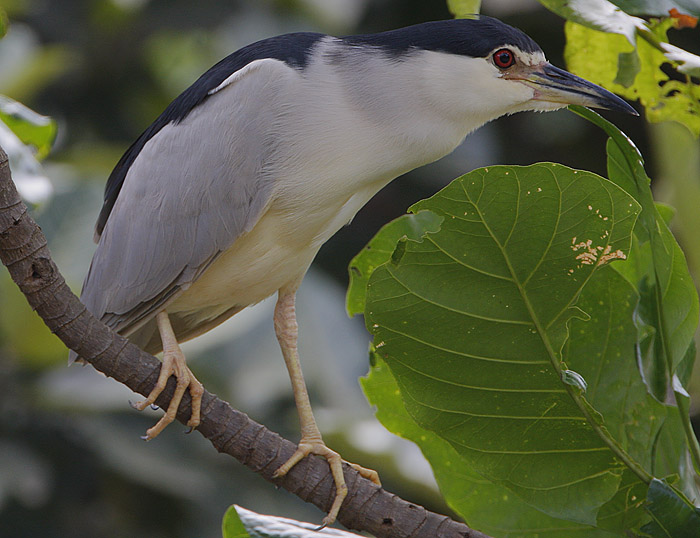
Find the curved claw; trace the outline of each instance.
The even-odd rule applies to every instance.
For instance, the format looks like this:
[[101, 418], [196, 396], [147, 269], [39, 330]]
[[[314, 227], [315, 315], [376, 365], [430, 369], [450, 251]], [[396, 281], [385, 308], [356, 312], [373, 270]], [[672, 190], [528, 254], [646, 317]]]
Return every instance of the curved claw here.
[[162, 311], [156, 315], [156, 319], [163, 346], [164, 353], [160, 372], [156, 384], [145, 400], [134, 404], [130, 402], [133, 408], [141, 411], [150, 405], [154, 410], [159, 408], [155, 405], [155, 401], [165, 388], [170, 375], [175, 376], [177, 383], [175, 391], [168, 406], [165, 414], [153, 427], [148, 430], [143, 438], [149, 440], [154, 438], [169, 424], [175, 420], [178, 409], [185, 392], [189, 390], [191, 397], [191, 417], [186, 425], [193, 429], [200, 424], [200, 416], [201, 402], [204, 390], [202, 385], [195, 377], [187, 366], [185, 358], [180, 348], [166, 312]]
[[200, 424], [200, 411], [203, 392], [203, 386], [194, 376], [186, 365], [184, 357], [178, 347], [175, 352], [165, 352], [158, 381], [148, 397], [144, 400], [136, 403], [130, 402], [131, 406], [141, 412], [149, 406], [153, 409], [158, 409], [154, 402], [163, 390], [170, 376], [174, 375], [177, 380], [176, 390], [163, 416], [156, 424], [146, 432], [145, 440], [149, 440], [154, 438], [169, 424], [175, 420], [179, 406], [185, 392], [189, 389], [192, 399], [192, 408], [191, 417], [187, 424], [191, 430]]
[[367, 468], [366, 468], [354, 463], [346, 462], [362, 476], [362, 477], [371, 481], [378, 486], [382, 485], [377, 471]]

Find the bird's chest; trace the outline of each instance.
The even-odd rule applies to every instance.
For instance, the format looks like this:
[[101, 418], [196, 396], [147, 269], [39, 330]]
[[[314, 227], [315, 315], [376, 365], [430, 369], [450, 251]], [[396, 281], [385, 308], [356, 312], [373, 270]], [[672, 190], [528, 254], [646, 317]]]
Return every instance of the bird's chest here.
[[448, 154], [460, 141], [464, 134], [441, 132], [432, 137], [419, 137], [394, 125], [372, 122], [346, 114], [342, 125], [337, 124], [338, 115], [316, 108], [318, 118], [306, 108], [306, 114], [291, 114], [278, 130], [286, 134], [275, 138], [264, 166], [265, 181], [270, 181], [274, 186], [269, 202], [260, 218], [250, 230], [238, 238], [172, 306], [186, 311], [211, 310], [211, 304], [219, 304], [223, 308], [234, 304], [243, 306], [257, 302], [283, 288], [297, 285], [321, 246], [339, 229], [350, 221], [372, 196], [393, 179], [407, 171]]
[[169, 310], [197, 316], [203, 320], [212, 319], [233, 306], [244, 307], [261, 301], [279, 290], [298, 285], [318, 250], [289, 235], [285, 219], [274, 207], [269, 207], [251, 230], [238, 238], [227, 250], [223, 252], [201, 276], [171, 304]]
[[380, 190], [393, 179], [406, 172], [441, 157], [453, 149], [461, 138], [454, 137], [443, 144], [413, 142], [402, 133], [375, 126], [369, 127], [358, 123], [346, 125], [343, 129], [318, 130], [310, 136], [296, 138], [304, 142], [283, 148], [284, 157], [273, 167], [275, 190], [272, 203], [282, 216], [285, 230], [296, 240], [319, 247], [340, 228], [348, 223], [361, 208]]
[[286, 189], [282, 192], [276, 191], [264, 213], [250, 231], [239, 237], [171, 306], [170, 310], [193, 313], [205, 319], [212, 318], [234, 305], [245, 306], [256, 303], [282, 289], [297, 286], [320, 248], [339, 228], [348, 223], [357, 212], [380, 188], [394, 177], [371, 177], [375, 180], [359, 181], [362, 168], [357, 166], [354, 181], [343, 181], [337, 177], [326, 174], [325, 181], [317, 181], [318, 176], [310, 175], [306, 183], [291, 181], [288, 175], [285, 183]]

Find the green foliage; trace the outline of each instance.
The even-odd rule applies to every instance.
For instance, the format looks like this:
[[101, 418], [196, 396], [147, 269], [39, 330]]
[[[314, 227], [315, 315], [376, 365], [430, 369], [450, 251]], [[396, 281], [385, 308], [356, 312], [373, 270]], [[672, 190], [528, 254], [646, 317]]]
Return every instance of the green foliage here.
[[473, 14], [477, 14], [480, 12], [481, 0], [447, 0], [448, 8], [451, 14], [456, 18], [461, 18]]
[[389, 259], [395, 248], [398, 241], [404, 239], [419, 240], [426, 232], [435, 232], [439, 230], [442, 218], [429, 211], [421, 211], [415, 214], [404, 215], [385, 225], [380, 231], [349, 264], [349, 284], [346, 299], [346, 308], [350, 316], [365, 312], [365, 291], [369, 277], [374, 270]]
[[441, 491], [453, 510], [459, 514], [473, 527], [493, 536], [508, 538], [536, 535], [545, 538], [568, 538], [582, 536], [589, 538], [610, 537], [609, 533], [597, 530], [590, 526], [553, 518], [531, 507], [507, 489], [486, 480], [470, 467], [450, 443], [431, 431], [420, 426], [411, 418], [401, 400], [399, 387], [387, 364], [373, 350], [372, 355], [373, 366], [368, 376], [360, 380], [369, 402], [377, 408], [376, 416], [388, 430], [417, 444], [430, 463]]
[[[562, 382], [561, 350], [571, 318], [585, 316], [572, 305], [585, 284], [608, 259], [625, 256], [638, 207], [622, 190], [595, 175], [548, 163], [527, 167], [495, 167], [471, 172], [414, 209], [429, 209], [444, 218], [442, 229], [419, 242], [403, 241], [392, 261], [374, 271], [368, 284], [366, 318], [378, 350], [389, 365], [400, 386], [407, 409], [416, 422], [447, 440], [470, 465], [491, 481], [510, 489], [526, 502], [549, 515], [594, 525], [597, 510], [617, 492], [623, 467], [586, 419], [591, 416], [574, 388]], [[574, 506], [567, 499], [573, 497], [579, 500]]]
[[540, 0], [540, 3], [550, 10], [567, 19], [601, 29], [607, 25], [604, 21], [604, 17], [614, 17], [616, 23], [630, 23], [631, 15], [637, 15], [663, 17], [668, 16], [670, 10], [675, 9], [682, 13], [698, 16], [700, 12], [700, 4], [691, 0], [612, 0], [608, 2], [604, 0], [587, 1], [557, 0]]
[[250, 535], [243, 524], [238, 513], [235, 505], [231, 505], [227, 510], [222, 521], [222, 538], [250, 538]]
[[[688, 454], [695, 441], [690, 434], [683, 387], [693, 360], [692, 334], [698, 322], [698, 301], [684, 258], [667, 225], [669, 211], [654, 204], [640, 154], [625, 135], [590, 110], [576, 110], [611, 135], [607, 146], [609, 179], [545, 162], [528, 167], [488, 167], [463, 176], [434, 196], [411, 207], [415, 219], [393, 223], [374, 238], [371, 247], [352, 261], [367, 284], [365, 319], [375, 343], [372, 374], [362, 384], [381, 421], [393, 432], [416, 441], [431, 462], [445, 499], [469, 523], [495, 536], [546, 536], [602, 536], [637, 529], [651, 521], [646, 502], [651, 477], [674, 475], [671, 492], [685, 508], [693, 510], [684, 495], [698, 499]], [[661, 505], [652, 515], [657, 525], [686, 528], [687, 520]], [[666, 389], [673, 379], [679, 407], [665, 404]], [[359, 281], [349, 292], [348, 304], [361, 305]], [[648, 363], [642, 376], [637, 366], [638, 354]]]
[[0, 10], [0, 39], [5, 36], [5, 35], [7, 31], [9, 22], [7, 16], [5, 12], [1, 7]]
[[41, 159], [47, 156], [55, 139], [57, 131], [56, 122], [49, 117], [40, 115], [16, 101], [0, 94], [0, 118], [20, 140], [23, 144], [35, 147], [37, 158]]
[[[639, 100], [644, 107], [649, 121], [658, 122], [672, 120], [680, 122], [687, 126], [697, 137], [700, 133], [700, 85], [693, 83], [690, 79], [682, 80], [672, 80], [660, 67], [669, 61], [664, 54], [653, 45], [642, 39], [638, 39], [635, 48], [622, 35], [600, 32], [569, 21], [566, 25], [567, 44], [565, 54], [568, 67], [577, 74], [603, 86], [610, 90], [631, 100]], [[657, 26], [657, 31], [664, 36], [669, 24]]]
[[675, 8], [682, 12], [698, 16], [700, 13], [700, 4], [693, 0], [611, 0], [611, 2], [627, 13], [635, 15], [663, 16], [668, 14], [669, 10]]
[[7, 274], [0, 278], [0, 295], [3, 307], [0, 311], [0, 341], [17, 356], [22, 358], [22, 363], [26, 368], [39, 371], [49, 365], [58, 363], [65, 364], [66, 356], [65, 346], [46, 326], [27, 303], [26, 299]]
[[654, 520], [646, 525], [642, 530], [654, 538], [696, 538], [700, 524], [700, 510], [690, 506], [685, 502], [666, 484], [662, 481], [655, 479], [650, 484], [647, 496], [648, 510]]
[[[700, 57], [670, 44], [667, 33], [677, 20], [669, 17], [669, 10], [674, 9], [681, 14], [700, 14], [700, 7], [691, 1], [675, 2], [668, 0], [657, 2], [641, 0], [583, 2], [567, 0], [539, 0], [543, 5], [568, 20], [566, 27], [567, 43], [565, 53], [567, 64], [571, 71], [631, 100], [638, 100], [645, 108], [649, 122], [673, 120], [686, 125], [696, 137], [700, 134], [700, 85], [690, 77], [700, 75]], [[657, 15], [665, 18], [646, 21], [631, 14]], [[673, 77], [660, 68], [665, 65], [677, 70]]]

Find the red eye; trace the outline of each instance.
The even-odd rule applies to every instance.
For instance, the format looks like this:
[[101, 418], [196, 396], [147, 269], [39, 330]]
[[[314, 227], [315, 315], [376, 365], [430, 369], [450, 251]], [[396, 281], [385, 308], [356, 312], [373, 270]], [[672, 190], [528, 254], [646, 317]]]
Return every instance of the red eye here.
[[504, 69], [511, 67], [515, 63], [515, 59], [514, 55], [512, 51], [508, 49], [498, 49], [493, 55], [493, 60], [497, 67]]

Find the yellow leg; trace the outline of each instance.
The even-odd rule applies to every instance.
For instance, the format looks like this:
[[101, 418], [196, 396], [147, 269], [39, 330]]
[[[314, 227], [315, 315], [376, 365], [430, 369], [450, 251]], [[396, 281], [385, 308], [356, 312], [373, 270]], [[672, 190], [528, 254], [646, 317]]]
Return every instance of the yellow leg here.
[[156, 319], [163, 345], [163, 359], [160, 373], [156, 384], [147, 398], [140, 402], [132, 404], [135, 409], [142, 410], [154, 403], [156, 399], [164, 389], [170, 376], [174, 375], [177, 380], [176, 390], [169, 404], [165, 414], [156, 425], [149, 429], [143, 439], [148, 440], [155, 438], [168, 425], [175, 420], [179, 405], [185, 392], [189, 386], [192, 402], [192, 408], [191, 417], [187, 424], [191, 428], [198, 426], [200, 422], [201, 401], [203, 393], [203, 386], [194, 376], [186, 364], [186, 360], [179, 346], [166, 312], [163, 311], [157, 314]]
[[[295, 452], [274, 474], [275, 478], [283, 476], [295, 465], [309, 454], [316, 454], [325, 458], [329, 464], [336, 488], [336, 496], [329, 512], [323, 521], [323, 527], [333, 523], [348, 492], [342, 469], [342, 460], [339, 454], [328, 448], [323, 441], [312, 411], [298, 356], [297, 343], [298, 329], [295, 312], [295, 292], [287, 293], [280, 291], [275, 309], [274, 318], [275, 330], [290, 377], [300, 421], [301, 439]], [[375, 471], [351, 464], [362, 476], [380, 484], [378, 475]]]

